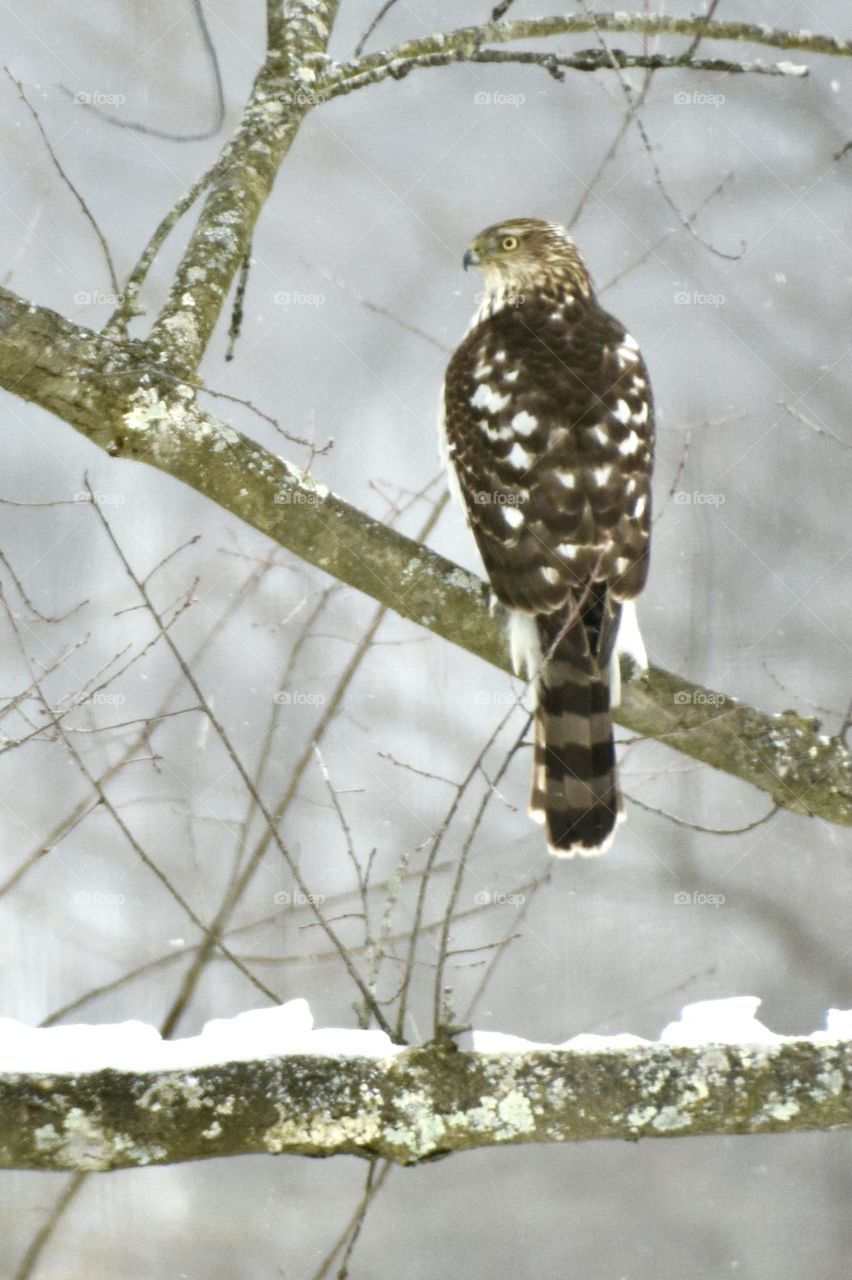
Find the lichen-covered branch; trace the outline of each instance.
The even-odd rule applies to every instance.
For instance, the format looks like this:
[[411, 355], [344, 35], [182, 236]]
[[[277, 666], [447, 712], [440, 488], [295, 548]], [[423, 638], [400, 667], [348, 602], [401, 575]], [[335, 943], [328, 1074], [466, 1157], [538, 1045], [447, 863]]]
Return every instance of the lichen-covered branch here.
[[[74, 324], [48, 309], [33, 306], [0, 288], [0, 386], [60, 417], [109, 454], [146, 462], [189, 485], [308, 562], [379, 601], [402, 616], [508, 671], [509, 665], [502, 624], [489, 612], [487, 587], [478, 578], [351, 506], [295, 467], [219, 421], [198, 403], [199, 387], [156, 366], [146, 343], [111, 339]], [[818, 722], [789, 712], [773, 717], [654, 667], [646, 678], [627, 687], [617, 719], [635, 733], [654, 737], [691, 756], [746, 781], [769, 793], [781, 807], [852, 826], [852, 754], [841, 739], [820, 736]]]
[[776, 1044], [675, 1047], [659, 1043], [597, 1052], [554, 1050], [485, 1054], [435, 1046], [410, 1050], [391, 1058], [295, 1056], [163, 1072], [100, 1071], [75, 1075], [0, 1075], [0, 1168], [99, 1171], [243, 1154], [354, 1155], [383, 1158], [406, 1165], [473, 1148], [597, 1139], [747, 1134], [842, 1128], [852, 1126], [852, 1043], [791, 1040]]
[[238, 268], [248, 252], [257, 219], [272, 189], [275, 178], [303, 119], [316, 101], [312, 89], [327, 61], [326, 48], [340, 0], [281, 0], [280, 11], [269, 15], [268, 29], [270, 41], [266, 59], [258, 75], [234, 135], [220, 157], [196, 226], [175, 275], [169, 297], [153, 327], [149, 340], [153, 347], [161, 348], [169, 362], [190, 372], [196, 369], [209, 341]]
[[[391, 77], [398, 78], [416, 67], [436, 66], [478, 59], [483, 55], [483, 45], [585, 33], [631, 33], [645, 38], [665, 35], [729, 42], [742, 42], [767, 47], [833, 56], [852, 56], [852, 42], [812, 32], [775, 29], [769, 26], [740, 22], [707, 21], [700, 17], [676, 17], [664, 14], [634, 13], [586, 13], [563, 16], [499, 21], [454, 30], [404, 42], [392, 48], [334, 65], [324, 79], [324, 86], [329, 95], [344, 93]], [[782, 62], [775, 66], [776, 73], [795, 74], [797, 69]], [[740, 64], [738, 70], [757, 70], [760, 64]], [[680, 64], [688, 69], [692, 62], [687, 52]], [[591, 69], [580, 65], [579, 70]]]

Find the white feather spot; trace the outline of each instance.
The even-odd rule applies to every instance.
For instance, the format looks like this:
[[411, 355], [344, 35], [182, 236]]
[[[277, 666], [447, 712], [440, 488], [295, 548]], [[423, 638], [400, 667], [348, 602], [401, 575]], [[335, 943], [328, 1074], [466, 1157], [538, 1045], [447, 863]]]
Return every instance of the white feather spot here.
[[548, 583], [555, 585], [561, 581], [561, 576], [560, 571], [552, 567], [546, 566], [539, 569], [542, 575]]
[[535, 618], [531, 615], [514, 611], [510, 613], [509, 624], [510, 651], [513, 669], [519, 676], [525, 671], [528, 678], [532, 677], [537, 671], [542, 659], [541, 643]]
[[601, 427], [597, 425], [588, 432], [598, 444], [603, 445], [607, 444], [610, 438], [606, 431]]
[[624, 399], [619, 398], [613, 411], [613, 416], [621, 423], [625, 425], [629, 422], [632, 416], [631, 410], [629, 404]]
[[629, 477], [625, 484], [625, 493], [629, 495], [635, 492], [638, 483], [634, 477]]
[[503, 380], [506, 382], [516, 382], [519, 376], [520, 370], [517, 369], [510, 372], [506, 372], [503, 376]]
[[641, 518], [644, 514], [647, 505], [646, 496], [642, 494], [636, 501], [633, 508], [632, 514], [634, 518]]
[[648, 406], [647, 402], [644, 402], [638, 411], [635, 412], [632, 417], [632, 422], [637, 425], [643, 425], [647, 423], [648, 417]]
[[628, 350], [631, 350], [635, 352], [639, 352], [639, 347], [637, 342], [631, 334], [626, 333], [622, 341], [622, 347]]
[[480, 408], [491, 414], [499, 412], [508, 404], [511, 398], [509, 395], [502, 395], [489, 384], [483, 383], [478, 386], [475, 393], [470, 399], [470, 405], [474, 408]]
[[479, 429], [482, 433], [491, 443], [500, 442], [504, 442], [511, 438], [512, 434], [511, 429], [506, 425], [493, 426], [488, 422], [483, 420], [478, 425]]
[[506, 359], [506, 351], [501, 349], [495, 353], [493, 358], [496, 363], [503, 363]]
[[570, 471], [563, 472], [559, 472], [556, 478], [561, 485], [567, 489], [574, 489], [576, 486], [576, 477], [574, 473]]
[[486, 377], [493, 371], [493, 366], [490, 364], [478, 364], [473, 371], [473, 378], [480, 379]]
[[612, 472], [612, 465], [606, 465], [604, 466], [592, 469], [592, 476], [596, 485], [600, 487], [604, 486], [608, 481]]
[[528, 436], [535, 430], [538, 425], [538, 419], [524, 410], [515, 414], [511, 421], [511, 428], [518, 434], [524, 436]]
[[452, 499], [458, 503], [467, 518], [468, 516], [467, 507], [462, 492], [455, 464], [452, 456], [455, 452], [455, 444], [449, 440], [446, 428], [446, 421], [445, 406], [442, 398], [439, 422], [439, 454], [447, 475], [448, 486]]
[[515, 506], [506, 505], [501, 508], [503, 518], [508, 525], [513, 529], [518, 529], [522, 527], [524, 523], [524, 517], [522, 512]]
[[628, 601], [623, 604], [615, 646], [615, 654], [619, 656], [625, 656], [631, 659], [640, 671], [647, 671], [648, 663], [646, 650], [640, 631], [634, 601]]
[[531, 466], [535, 458], [516, 441], [513, 445], [506, 459], [507, 463], [514, 468], [526, 470]]
[[579, 549], [577, 545], [569, 543], [560, 543], [556, 549], [557, 553], [569, 559], [576, 559]]
[[631, 430], [624, 440], [618, 444], [618, 452], [623, 456], [628, 456], [637, 452], [640, 445], [640, 438], [634, 430]]

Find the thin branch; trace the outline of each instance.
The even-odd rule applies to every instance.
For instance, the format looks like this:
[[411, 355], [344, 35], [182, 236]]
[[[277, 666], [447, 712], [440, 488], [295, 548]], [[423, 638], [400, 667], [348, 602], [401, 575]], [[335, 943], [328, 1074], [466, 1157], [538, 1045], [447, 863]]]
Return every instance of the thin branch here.
[[39, 131], [53, 165], [60, 178], [74, 197], [84, 216], [92, 228], [99, 242], [107, 267], [113, 294], [116, 298], [120, 291], [116, 272], [111, 252], [106, 238], [86, 201], [63, 168], [48, 137], [37, 112], [28, 99], [21, 83], [12, 74], [8, 67], [3, 68], [15, 87], [19, 96], [28, 109]]
[[194, 16], [200, 33], [207, 62], [213, 79], [214, 99], [214, 121], [208, 129], [193, 133], [176, 133], [156, 128], [137, 121], [127, 121], [103, 111], [96, 103], [87, 102], [84, 96], [60, 84], [60, 89], [79, 106], [111, 125], [167, 141], [187, 142], [202, 141], [216, 136], [221, 129], [225, 115], [224, 91], [219, 60], [205, 17], [201, 0], [191, 0]]
[[389, 11], [397, 2], [397, 0], [384, 0], [384, 2], [357, 43], [354, 52], [356, 58], [362, 55], [365, 44], [380, 24]]
[[[314, 901], [307, 885], [293, 857], [281, 838], [275, 819], [262, 799], [222, 723], [216, 715], [187, 662], [170, 635], [145, 586], [131, 566], [87, 481], [93, 505], [103, 528], [124, 569], [155, 622], [184, 677], [196, 696], [232, 764], [262, 817], [273, 842], [278, 849], [298, 887], [309, 902], [320, 925], [339, 954], [349, 976], [369, 1005], [379, 1027], [388, 1032], [389, 1027], [342, 943]], [[265, 988], [267, 994], [274, 1002], [276, 997]], [[216, 944], [222, 949], [224, 945], [219, 937]]]
[[[670, 35], [707, 40], [734, 41], [784, 49], [798, 49], [813, 53], [847, 57], [852, 56], [852, 42], [814, 33], [790, 31], [741, 22], [708, 22], [706, 18], [682, 18], [661, 14], [615, 12], [575, 14], [568, 16], [500, 21], [448, 31], [406, 42], [386, 50], [332, 66], [323, 81], [323, 94], [330, 97], [380, 82], [389, 77], [398, 78], [416, 67], [443, 66], [472, 59], [481, 53], [485, 44], [508, 43], [523, 39], [538, 39], [593, 31], [631, 33], [643, 37]], [[787, 62], [777, 63], [776, 74], [802, 76], [807, 70]], [[739, 64], [753, 71], [763, 64]]]

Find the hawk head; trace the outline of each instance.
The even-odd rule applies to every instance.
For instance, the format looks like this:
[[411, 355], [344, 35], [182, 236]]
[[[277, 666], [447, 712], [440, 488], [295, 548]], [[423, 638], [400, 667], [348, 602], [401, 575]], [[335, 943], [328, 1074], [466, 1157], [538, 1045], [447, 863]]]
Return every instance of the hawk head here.
[[591, 292], [591, 280], [574, 243], [564, 228], [558, 224], [537, 219], [519, 218], [492, 225], [478, 234], [463, 257], [464, 267], [477, 266], [482, 269], [489, 294], [499, 291], [517, 295], [525, 291], [537, 291], [561, 285], [588, 297]]

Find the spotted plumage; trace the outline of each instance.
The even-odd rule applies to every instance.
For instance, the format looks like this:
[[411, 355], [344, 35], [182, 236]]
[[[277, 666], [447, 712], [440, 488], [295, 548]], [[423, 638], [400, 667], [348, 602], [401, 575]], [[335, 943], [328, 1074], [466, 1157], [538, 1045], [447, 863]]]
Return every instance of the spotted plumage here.
[[648, 568], [653, 407], [648, 375], [637, 345], [622, 324], [600, 307], [584, 264], [568, 234], [557, 224], [518, 218], [482, 231], [465, 256], [465, 264], [482, 267], [486, 287], [479, 311], [447, 368], [441, 444], [451, 481], [461, 497], [495, 594], [511, 615], [514, 658], [534, 678], [537, 696], [532, 813], [546, 823], [552, 852], [566, 856], [600, 852], [607, 846], [621, 812], [611, 724], [609, 674], [622, 617], [633, 633], [632, 656], [641, 666], [644, 655], [629, 605], [644, 585]]

